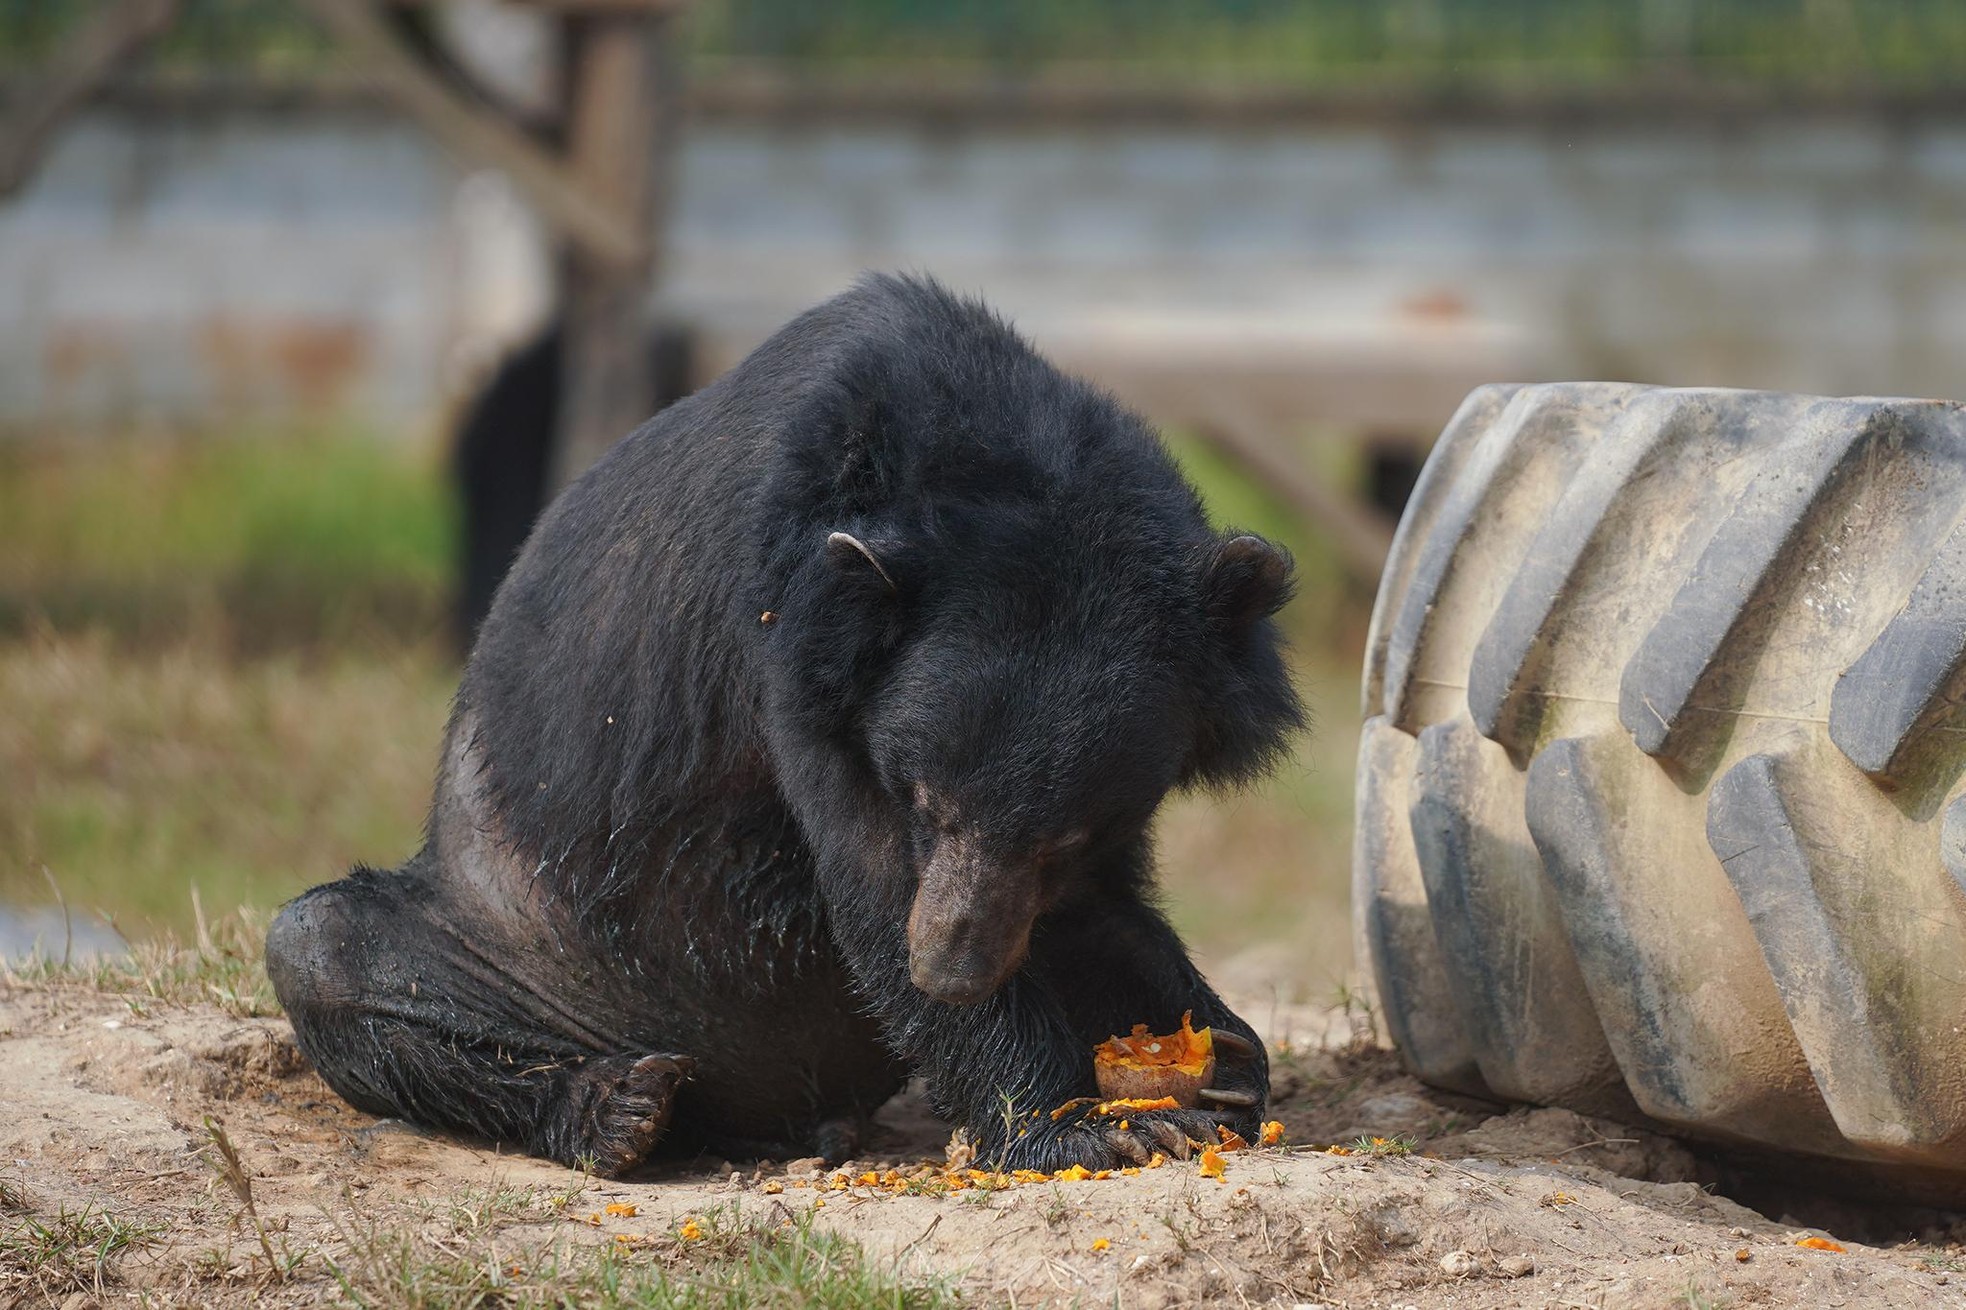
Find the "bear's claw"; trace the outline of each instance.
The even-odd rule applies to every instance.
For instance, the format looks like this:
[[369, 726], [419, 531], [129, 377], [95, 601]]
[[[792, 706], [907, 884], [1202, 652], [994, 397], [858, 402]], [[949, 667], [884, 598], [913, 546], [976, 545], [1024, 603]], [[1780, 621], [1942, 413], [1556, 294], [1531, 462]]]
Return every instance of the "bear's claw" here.
[[1214, 1047], [1223, 1055], [1231, 1059], [1246, 1061], [1253, 1061], [1258, 1055], [1257, 1047], [1241, 1034], [1222, 1028], [1214, 1028], [1211, 1035]]
[[1106, 1130], [1102, 1135], [1106, 1145], [1121, 1157], [1130, 1161], [1135, 1165], [1144, 1166], [1151, 1162], [1151, 1154], [1148, 1150], [1132, 1132], [1115, 1128]]
[[1260, 1098], [1255, 1094], [1247, 1091], [1223, 1088], [1201, 1088], [1197, 1094], [1200, 1100], [1230, 1107], [1247, 1109], [1256, 1106], [1260, 1103]]
[[1186, 1133], [1172, 1123], [1160, 1120], [1146, 1123], [1147, 1130], [1168, 1156], [1178, 1160], [1187, 1160], [1191, 1152], [1190, 1140]]

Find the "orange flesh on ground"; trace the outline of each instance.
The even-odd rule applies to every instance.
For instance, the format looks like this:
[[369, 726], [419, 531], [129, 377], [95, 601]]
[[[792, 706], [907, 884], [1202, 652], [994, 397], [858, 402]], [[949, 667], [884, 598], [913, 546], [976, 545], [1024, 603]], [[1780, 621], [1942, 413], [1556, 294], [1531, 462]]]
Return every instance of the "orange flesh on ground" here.
[[1212, 1029], [1205, 1027], [1198, 1031], [1191, 1028], [1192, 1012], [1184, 1015], [1180, 1029], [1169, 1035], [1156, 1035], [1149, 1032], [1146, 1024], [1136, 1024], [1128, 1037], [1114, 1036], [1094, 1047], [1095, 1064], [1142, 1070], [1171, 1068], [1185, 1074], [1199, 1077], [1212, 1053]]

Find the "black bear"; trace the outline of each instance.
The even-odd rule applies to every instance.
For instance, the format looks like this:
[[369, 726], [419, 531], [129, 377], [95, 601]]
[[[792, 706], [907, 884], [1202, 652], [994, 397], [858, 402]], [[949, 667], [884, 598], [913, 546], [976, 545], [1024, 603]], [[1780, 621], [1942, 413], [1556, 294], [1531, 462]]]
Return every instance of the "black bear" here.
[[[304, 1051], [332, 1087], [362, 1110], [504, 1141], [616, 1175], [654, 1152], [849, 1155], [870, 1112], [915, 1072], [939, 1111], [967, 1129], [982, 1159], [1009, 1168], [1109, 1167], [1258, 1125], [1269, 1081], [1260, 1044], [1203, 980], [1153, 901], [1149, 821], [1171, 788], [1241, 784], [1276, 762], [1301, 718], [1272, 617], [1291, 587], [1288, 556], [1257, 537], [1212, 533], [1198, 500], [1150, 429], [1099, 391], [1052, 368], [988, 310], [924, 280], [877, 276], [794, 320], [716, 383], [672, 406], [621, 442], [549, 506], [497, 594], [457, 693], [424, 848], [393, 874], [360, 868], [287, 904], [267, 937], [268, 971]], [[1101, 1118], [1053, 1109], [1094, 1091], [1092, 1046], [1139, 1023], [1170, 1032], [1187, 1012], [1216, 1029], [1221, 1064], [1201, 1108]]]

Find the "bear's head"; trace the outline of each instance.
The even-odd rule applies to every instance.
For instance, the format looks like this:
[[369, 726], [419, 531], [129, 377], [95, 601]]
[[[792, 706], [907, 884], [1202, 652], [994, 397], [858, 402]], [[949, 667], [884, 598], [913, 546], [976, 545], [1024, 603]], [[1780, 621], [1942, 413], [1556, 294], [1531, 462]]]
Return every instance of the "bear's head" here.
[[1282, 661], [1274, 615], [1291, 591], [1288, 554], [1254, 534], [1212, 532], [1196, 495], [1150, 428], [1096, 389], [1060, 374], [982, 308], [927, 285], [887, 281], [863, 285], [860, 330], [785, 427], [761, 504], [760, 608], [773, 614], [760, 639], [773, 767], [823, 866], [850, 864], [905, 912], [910, 974], [919, 990], [948, 1003], [973, 1003], [993, 993], [1023, 961], [1034, 925], [1052, 908], [1146, 874], [1150, 819], [1172, 788], [1239, 784], [1274, 764], [1303, 716]]
[[[773, 717], [802, 739], [797, 755], [825, 763], [782, 780], [821, 841], [833, 815], [849, 811], [861, 819], [841, 831], [881, 877], [913, 882], [906, 927], [911, 978], [921, 991], [946, 1003], [973, 1003], [993, 993], [1021, 964], [1039, 916], [1072, 899], [1142, 876], [1149, 823], [1168, 791], [1187, 785], [1233, 785], [1266, 769], [1301, 720], [1271, 617], [1290, 592], [1291, 563], [1284, 551], [1254, 535], [1211, 536], [1180, 545], [1125, 519], [1127, 508], [1008, 507], [1001, 503], [949, 508], [933, 533], [834, 529], [813, 542], [821, 566], [799, 606], [774, 625], [784, 697]], [[799, 806], [797, 791], [816, 781], [829, 797]]]

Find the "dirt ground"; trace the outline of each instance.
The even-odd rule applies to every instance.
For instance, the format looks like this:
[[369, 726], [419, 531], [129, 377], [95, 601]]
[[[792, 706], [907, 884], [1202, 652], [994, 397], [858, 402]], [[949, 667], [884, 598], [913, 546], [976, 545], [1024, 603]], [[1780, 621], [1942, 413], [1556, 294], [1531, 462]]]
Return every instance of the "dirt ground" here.
[[[1357, 1307], [1966, 1306], [1966, 1228], [1889, 1229], [1865, 1211], [1824, 1209], [1835, 1232], [1805, 1228], [1794, 1214], [1761, 1215], [1709, 1190], [1709, 1167], [1670, 1140], [1552, 1109], [1509, 1111], [1432, 1092], [1400, 1072], [1391, 1054], [1346, 1037], [1342, 1016], [1271, 1013], [1280, 1118], [1291, 1145], [1229, 1154], [1219, 1181], [1190, 1160], [1107, 1180], [1034, 1182], [941, 1194], [931, 1175], [863, 1185], [862, 1175], [941, 1163], [948, 1130], [905, 1094], [883, 1112], [884, 1137], [838, 1181], [814, 1162], [702, 1162], [619, 1183], [374, 1120], [343, 1105], [304, 1064], [282, 1019], [232, 1017], [214, 1005], [139, 1005], [77, 985], [0, 983], [0, 1238], [0, 1306], [152, 1304], [502, 1304], [499, 1295], [442, 1299], [405, 1278], [361, 1275], [381, 1233], [408, 1233], [429, 1252], [457, 1252], [497, 1277], [508, 1261], [599, 1249], [624, 1262], [686, 1259], [697, 1234], [762, 1231], [807, 1216], [813, 1231], [850, 1237], [874, 1264], [977, 1304], [1158, 1306], [1202, 1304]], [[235, 1149], [268, 1240], [265, 1248], [217, 1165], [207, 1115]], [[108, 1256], [62, 1262], [28, 1239], [66, 1224]], [[1814, 1236], [1841, 1250], [1797, 1245]]]

